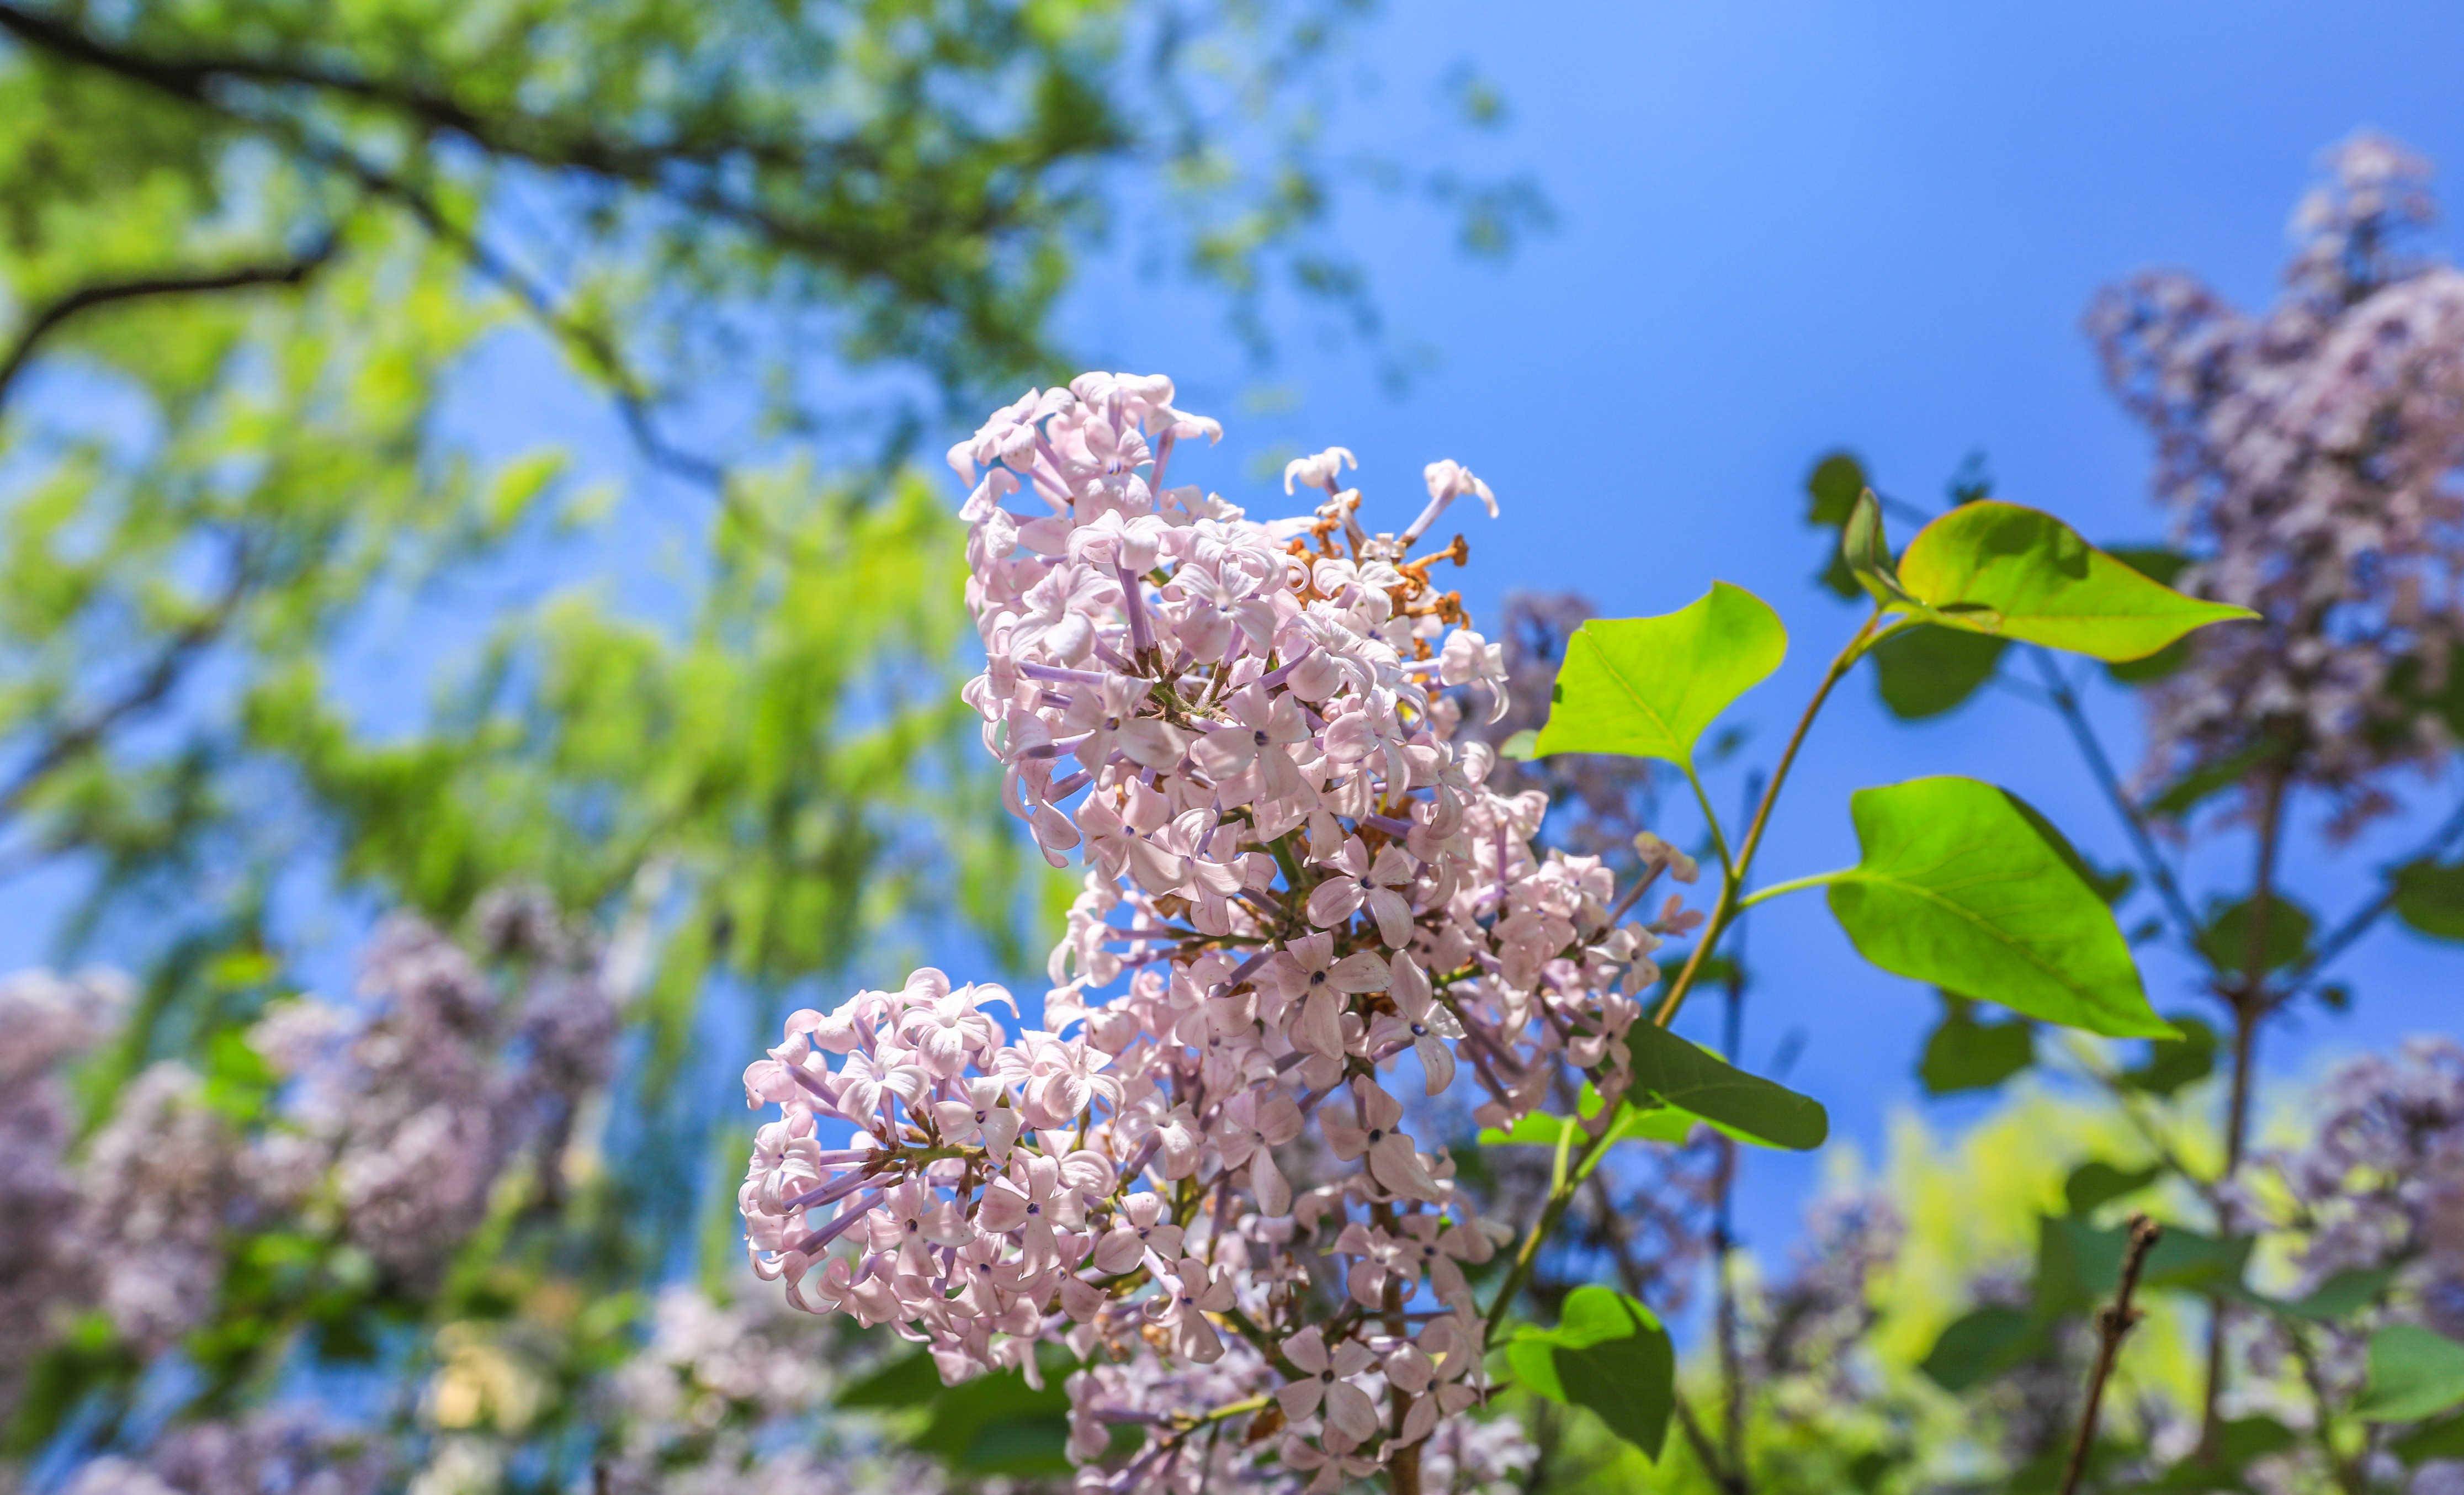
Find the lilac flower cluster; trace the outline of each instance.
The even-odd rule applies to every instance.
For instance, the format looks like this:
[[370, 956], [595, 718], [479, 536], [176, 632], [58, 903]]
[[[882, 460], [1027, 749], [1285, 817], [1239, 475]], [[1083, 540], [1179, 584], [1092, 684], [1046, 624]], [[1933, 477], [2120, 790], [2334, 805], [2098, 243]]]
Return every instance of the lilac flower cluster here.
[[170, 1431], [141, 1460], [114, 1456], [97, 1460], [80, 1468], [66, 1487], [66, 1495], [375, 1495], [391, 1482], [382, 1453], [364, 1441], [336, 1431], [303, 1408], [268, 1409], [238, 1419], [195, 1422]]
[[[2340, 1066], [2321, 1088], [2302, 1146], [2265, 1153], [2236, 1194], [2247, 1214], [2293, 1236], [2294, 1295], [2305, 1294], [2345, 1272], [2395, 1271], [2387, 1313], [2419, 1322], [2452, 1337], [2464, 1337], [2464, 1046], [2448, 1038], [2409, 1040], [2394, 1056], [2367, 1056]], [[2321, 1330], [2307, 1346], [2311, 1374], [2338, 1396], [2350, 1397], [2363, 1385], [2365, 1342], [2382, 1314], [2365, 1315]], [[2280, 1369], [2296, 1348], [2278, 1325], [2262, 1324], [2251, 1343], [2252, 1359], [2262, 1372]]]
[[[740, 1198], [754, 1266], [801, 1307], [887, 1325], [929, 1347], [949, 1379], [1008, 1366], [1035, 1374], [1037, 1344], [1056, 1338], [1103, 1366], [1073, 1377], [1082, 1488], [1199, 1489], [1222, 1445], [1245, 1466], [1277, 1423], [1281, 1462], [1323, 1491], [1417, 1449], [1443, 1420], [1483, 1400], [1484, 1329], [1464, 1276], [1509, 1234], [1471, 1207], [1444, 1148], [1424, 1146], [1404, 1121], [1403, 1062], [1433, 1096], [1468, 1075], [1482, 1125], [1511, 1126], [1577, 1071], [1616, 1097], [1659, 932], [1613, 917], [1614, 876], [1598, 858], [1534, 850], [1547, 797], [1493, 789], [1494, 749], [1459, 735], [1465, 699], [1502, 715], [1504, 660], [1429, 575], [1466, 547], [1410, 555], [1452, 501], [1494, 495], [1458, 463], [1430, 464], [1427, 505], [1400, 535], [1364, 531], [1343, 448], [1291, 463], [1285, 487], [1323, 492], [1309, 516], [1261, 523], [1220, 497], [1165, 481], [1176, 446], [1220, 429], [1174, 407], [1168, 379], [1090, 374], [1001, 409], [952, 456], [968, 480], [969, 593], [988, 665], [966, 688], [1013, 808], [1055, 865], [1079, 852], [1089, 870], [1051, 959], [1041, 1026], [1010, 1034], [1011, 995], [926, 971], [787, 1021], [784, 1041], [746, 1070], [748, 1101], [783, 1110], [761, 1127]], [[1275, 1154], [1306, 1136], [1342, 1167], [1297, 1188]], [[1108, 1464], [1099, 1424], [1145, 1429], [1135, 1453]], [[1270, 1407], [1275, 1422], [1219, 1439], [1217, 1423]]]
[[2284, 297], [2263, 318], [2247, 317], [2195, 278], [2177, 272], [2148, 273], [2101, 293], [2086, 318], [2112, 387], [2159, 438], [2156, 487], [2194, 561], [2181, 583], [2201, 594], [2256, 608], [2264, 626], [2204, 630], [2191, 641], [2189, 664], [2151, 692], [2152, 773], [2169, 775], [2289, 743], [2296, 774], [2341, 796], [2347, 827], [2391, 807], [2371, 776], [2392, 763], [2431, 760], [2449, 746], [2449, 732], [2421, 697], [2445, 688], [2464, 624], [2464, 498], [2454, 480], [2464, 462], [2464, 272], [2401, 254], [2399, 241], [2431, 216], [2427, 164], [2387, 140], [2364, 134], [2334, 152], [2334, 182], [2303, 203]]
[[[117, 978], [24, 973], [0, 981], [0, 1401], [13, 1406], [18, 1376], [82, 1313], [99, 1310], [126, 1348], [146, 1358], [168, 1352], [215, 1311], [232, 1242], [268, 1225], [321, 1233], [363, 1251], [402, 1283], [429, 1282], [483, 1217], [511, 1162], [527, 1152], [550, 1157], [581, 1094], [605, 1078], [615, 1029], [613, 1007], [595, 978], [596, 955], [579, 940], [531, 948], [513, 1000], [451, 940], [424, 923], [404, 917], [385, 925], [365, 955], [365, 1004], [347, 1008], [306, 998], [278, 1004], [250, 1031], [250, 1044], [286, 1082], [253, 1110], [179, 1061], [152, 1063], [121, 1087], [92, 1135], [76, 1145], [64, 1066], [109, 1037], [124, 1001]], [[293, 1422], [177, 1426], [141, 1458], [99, 1460], [80, 1475], [103, 1489], [206, 1491], [246, 1487], [209, 1474], [306, 1446]], [[286, 1476], [269, 1487], [349, 1490]]]
[[618, 1495], [734, 1495], [746, 1490], [792, 1495], [938, 1495], [948, 1485], [938, 1464], [918, 1454], [896, 1452], [854, 1436], [854, 1419], [839, 1417], [818, 1424], [826, 1412], [832, 1382], [816, 1320], [788, 1312], [776, 1299], [723, 1305], [688, 1286], [671, 1286], [661, 1293], [652, 1311], [650, 1338], [609, 1378], [607, 1417], [617, 1445], [592, 1475], [595, 1489]]
[[[379, 930], [363, 957], [363, 1013], [311, 999], [285, 1003], [257, 1024], [253, 1043], [278, 1069], [297, 1080], [286, 1124], [262, 1140], [256, 1164], [267, 1193], [313, 1216], [333, 1219], [350, 1241], [405, 1280], [429, 1281], [485, 1214], [494, 1186], [516, 1153], [557, 1132], [581, 1093], [605, 1076], [614, 1038], [614, 1007], [592, 978], [587, 952], [561, 939], [526, 951], [538, 959], [523, 1001], [511, 1011], [489, 978], [455, 942], [421, 920], [394, 917]], [[505, 955], [509, 934], [483, 915], [481, 932]]]
[[123, 1088], [78, 1161], [75, 1249], [100, 1268], [96, 1289], [101, 1306], [124, 1340], [149, 1355], [167, 1348], [209, 1316], [220, 1279], [226, 1236], [253, 1211], [243, 1158], [244, 1140], [231, 1118], [208, 1103], [200, 1076], [180, 1062], [164, 1060], [147, 1067]]
[[23, 972], [0, 980], [0, 1406], [14, 1406], [24, 1369], [57, 1331], [61, 1309], [85, 1296], [90, 1264], [76, 1247], [73, 1229], [78, 1187], [65, 1155], [75, 1126], [60, 1066], [86, 1051], [102, 1036], [105, 1022], [125, 1001], [121, 983], [106, 975], [69, 980], [44, 972]]

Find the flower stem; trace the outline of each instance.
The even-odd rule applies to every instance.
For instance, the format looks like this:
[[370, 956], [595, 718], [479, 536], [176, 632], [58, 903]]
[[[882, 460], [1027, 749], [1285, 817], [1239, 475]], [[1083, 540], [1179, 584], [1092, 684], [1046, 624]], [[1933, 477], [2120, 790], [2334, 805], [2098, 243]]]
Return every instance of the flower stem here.
[[1815, 719], [1836, 685], [1877, 640], [1884, 613], [1878, 607], [1831, 662], [1792, 733], [1767, 784], [1721, 891], [1708, 923], [1655, 1015], [1654, 1023], [1664, 1028], [1671, 1024], [1708, 956], [1738, 912], [1743, 896], [1744, 880], [1758, 850], [1777, 799]]

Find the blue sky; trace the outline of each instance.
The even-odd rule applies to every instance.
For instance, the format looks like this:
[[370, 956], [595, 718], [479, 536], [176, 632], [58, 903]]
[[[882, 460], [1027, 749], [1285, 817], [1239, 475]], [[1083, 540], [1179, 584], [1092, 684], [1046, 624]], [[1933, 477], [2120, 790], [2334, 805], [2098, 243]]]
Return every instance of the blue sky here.
[[[1224, 450], [1181, 473], [1271, 509], [1252, 468], [1273, 452], [1342, 443], [1358, 451], [1370, 497], [1398, 526], [1416, 508], [1420, 464], [1457, 456], [1493, 483], [1506, 517], [1463, 519], [1476, 550], [1464, 589], [1478, 612], [1510, 586], [1573, 587], [1615, 614], [1668, 611], [1725, 578], [1777, 605], [1795, 638], [1788, 665], [1740, 709], [1757, 734], [1744, 762], [1764, 761], [1855, 614], [1809, 583], [1819, 545], [1798, 523], [1803, 473], [1822, 451], [1849, 444], [1897, 495], [1930, 504], [1967, 453], [1984, 451], [2001, 495], [2054, 510], [2100, 539], [2155, 539], [2145, 440], [2101, 390], [2077, 319], [2097, 285], [2155, 263], [2191, 267], [2244, 305], [2272, 295], [2290, 212], [2324, 148], [2362, 125], [2383, 129], [2464, 173], [2464, 8], [2451, 4], [1896, 5], [1499, 5], [1397, 0], [1329, 80], [1337, 147], [1530, 172], [1554, 207], [1556, 226], [1502, 265], [1466, 260], [1426, 205], [1355, 192], [1336, 219], [1343, 246], [1365, 261], [1395, 344], [1429, 349], [1433, 363], [1398, 396], [1359, 343], [1287, 321], [1275, 363], [1253, 363], [1206, 297], [1140, 277], [1128, 252], [1093, 267], [1070, 299], [1064, 329], [1092, 365], [1173, 373], [1188, 405], [1226, 420]], [[1889, 721], [1862, 678], [1840, 693], [1791, 786], [1762, 868], [1773, 879], [1852, 861], [1845, 800], [1855, 787], [1938, 772], [1973, 773], [2019, 790], [2105, 862], [2122, 859], [2119, 832], [2050, 715], [2016, 696], [1990, 694], [1948, 720], [1916, 729]], [[1792, 1082], [1830, 1104], [1837, 1135], [1872, 1150], [1895, 1110], [1918, 1104], [1912, 1059], [1936, 1009], [1929, 992], [1863, 966], [1810, 895], [1758, 912], [1749, 1063], [1801, 1033]], [[2308, 1013], [2262, 1056], [2274, 1074], [2312, 1073], [2331, 1056], [2424, 1029], [2452, 1030], [2464, 952], [2386, 930], [2343, 964], [2361, 998], [2350, 1017]], [[486, 451], [563, 440], [619, 473], [626, 446], [605, 408], [518, 344], [478, 361], [453, 401], [451, 419]], [[668, 521], [627, 528], [613, 580], [652, 610], [673, 605], [669, 566], [699, 523], [702, 497], [655, 488], [645, 507]], [[2332, 849], [2306, 824], [2291, 862], [2294, 886], [2331, 914], [2362, 900], [2408, 824]], [[1466, 57], [1505, 95], [1510, 127], [1467, 147], [1437, 126], [1431, 83]], [[1760, 1156], [1747, 1176], [1746, 1226], [1767, 1245], [1786, 1237], [1817, 1160]], [[370, 708], [404, 708], [402, 682], [445, 662], [458, 629], [411, 628], [371, 646]], [[27, 959], [64, 890], [53, 882], [14, 887], [0, 951]], [[2109, 693], [2096, 704], [2100, 725], [2125, 764], [2138, 754], [2131, 703]], [[2236, 876], [2249, 852], [2228, 839], [2189, 868], [2192, 890]], [[2183, 965], [2151, 956], [2147, 980], [2161, 1008], [2194, 1004]], [[571, 557], [502, 583], [517, 595], [571, 580]], [[320, 912], [341, 976], [358, 911]], [[2417, 823], [2442, 816], [2459, 791], [2455, 781], [2419, 786]], [[1977, 1113], [1964, 1103], [1930, 1110], [1945, 1124]]]
[[[1439, 362], [1399, 399], [1381, 389], [1359, 350], [1295, 339], [1273, 369], [1255, 370], [1182, 295], [1101, 278], [1078, 297], [1071, 325], [1101, 364], [1174, 373], [1190, 406], [1222, 415], [1232, 429], [1207, 475], [1229, 490], [1259, 451], [1341, 443], [1359, 451], [1370, 500], [1408, 518], [1422, 461], [1454, 455], [1492, 481], [1506, 517], [1463, 520], [1476, 547], [1466, 590], [1477, 610], [1510, 585], [1573, 586], [1614, 614], [1668, 611], [1722, 577], [1776, 605], [1795, 638], [1788, 665], [1743, 705], [1764, 761], [1855, 615], [1807, 583], [1818, 551], [1798, 521], [1803, 473], [1826, 448], [1851, 445], [1893, 492], [1930, 505], [1967, 452], [1985, 452], [2001, 496], [2054, 510], [2100, 539], [2154, 539], [2146, 441], [2102, 391], [2078, 319], [2098, 285], [2151, 264], [2190, 267], [2245, 306], [2273, 296], [2291, 211], [2326, 147], [2361, 126], [2378, 128], [2464, 173], [2464, 9], [2449, 5], [1561, 5], [1506, 8], [1418, 0], [1395, 9], [1369, 47], [1377, 91], [1342, 118], [1371, 144], [1408, 150], [1419, 137], [1412, 84], [1468, 55], [1510, 102], [1512, 124], [1474, 164], [1528, 165], [1555, 208], [1557, 225], [1501, 268], [1463, 259], [1425, 208], [1354, 197], [1341, 221], [1398, 339], [1434, 345]], [[1761, 864], [1772, 879], [1854, 860], [1844, 801], [1855, 787], [1937, 772], [1974, 773], [2019, 790], [2105, 862], [2123, 859], [2119, 829], [2048, 712], [2014, 695], [1989, 695], [1937, 725], [1893, 724], [1861, 679], [1825, 715]], [[1792, 1081], [1831, 1104], [1837, 1133], [1874, 1149], [1893, 1110], [1921, 1103], [1910, 1068], [1935, 1008], [1929, 992], [1863, 966], [1811, 894], [1762, 910], [1747, 1057], [1758, 1061], [1792, 1028], [1805, 1035]], [[2453, 1030], [2464, 953], [2387, 929], [2342, 965], [2361, 998], [2351, 1017], [2308, 1012], [2261, 1054], [2274, 1074], [2312, 1074], [2334, 1055], [2424, 1029]], [[2418, 813], [2348, 849], [2326, 847], [2308, 824], [2290, 861], [2301, 895], [2331, 912], [2365, 897], [2377, 864], [2455, 801], [2453, 780], [2419, 787]], [[1768, 1244], [1785, 1233], [1818, 1163], [1771, 1157], [1749, 1173], [1747, 1221]], [[2189, 868], [2192, 890], [2246, 873], [2248, 846], [2229, 840]], [[2160, 1007], [2196, 1005], [2183, 964], [2150, 955], [2147, 984]], [[2096, 715], [2125, 765], [2139, 753], [2132, 705], [2108, 692]], [[1243, 396], [1265, 382], [1293, 407], [1268, 418], [1243, 416]], [[1941, 1123], [1976, 1113], [1965, 1103], [1929, 1108]]]

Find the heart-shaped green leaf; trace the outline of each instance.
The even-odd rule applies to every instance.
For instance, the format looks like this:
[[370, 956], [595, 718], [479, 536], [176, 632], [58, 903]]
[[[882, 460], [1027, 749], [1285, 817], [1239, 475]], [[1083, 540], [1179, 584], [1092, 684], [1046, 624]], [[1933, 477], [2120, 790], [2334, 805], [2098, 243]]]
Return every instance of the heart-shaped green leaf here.
[[1937, 777], [1859, 791], [1851, 800], [1862, 857], [1858, 866], [1827, 876], [1829, 906], [1861, 954], [1883, 969], [2056, 1023], [2114, 1037], [2173, 1037], [2176, 1031], [2150, 1008], [2127, 944], [2076, 853], [2053, 827], [2016, 797], [1991, 785], [1965, 778]]
[[1585, 1285], [1568, 1294], [1558, 1327], [1549, 1330], [1528, 1327], [1507, 1344], [1507, 1362], [1516, 1379], [1540, 1396], [1595, 1411], [1613, 1433], [1658, 1460], [1673, 1407], [1675, 1364], [1672, 1341], [1650, 1309], [1640, 1302], [1600, 1285]]
[[1552, 709], [1530, 750], [1535, 754], [1605, 753], [1656, 758], [1690, 768], [1695, 744], [1705, 731], [1736, 698], [1775, 671], [1785, 654], [1787, 633], [1776, 614], [1750, 592], [1717, 582], [1702, 599], [1671, 614], [1637, 619], [1589, 620], [1570, 637], [1552, 694]]
[[1898, 582], [1927, 611], [1927, 622], [2065, 649], [2110, 662], [2142, 659], [2205, 624], [2256, 616], [2248, 609], [2184, 596], [2092, 546], [2061, 521], [2042, 512], [1993, 499], [1958, 507], [1931, 522], [1910, 541], [1898, 565]]
[[2397, 1324], [2381, 1328], [2368, 1343], [2366, 1386], [2354, 1410], [2364, 1418], [2375, 1421], [2412, 1421], [2428, 1418], [2464, 1402], [2464, 1344], [2416, 1325]]
[[1639, 1023], [1628, 1032], [1633, 1077], [1628, 1100], [1640, 1105], [1646, 1098], [1703, 1118], [1749, 1140], [1779, 1148], [1802, 1151], [1819, 1148], [1828, 1136], [1827, 1113], [1819, 1103], [1777, 1084], [1737, 1068], [1683, 1038], [1652, 1024]]

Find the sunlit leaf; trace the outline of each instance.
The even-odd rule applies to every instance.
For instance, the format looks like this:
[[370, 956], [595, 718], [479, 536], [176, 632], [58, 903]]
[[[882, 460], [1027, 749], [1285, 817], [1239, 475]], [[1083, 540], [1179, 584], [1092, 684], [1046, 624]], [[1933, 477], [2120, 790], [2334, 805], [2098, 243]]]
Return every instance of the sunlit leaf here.
[[2051, 515], [1996, 499], [1958, 507], [1930, 523], [1912, 539], [1899, 561], [1898, 581], [1941, 625], [2052, 647], [2110, 661], [2140, 659], [2204, 625], [2255, 616], [2247, 609], [2183, 596], [2094, 547]]
[[1694, 748], [1704, 731], [1737, 698], [1774, 671], [1786, 653], [1786, 632], [1776, 614], [1751, 593], [1717, 582], [1705, 596], [1671, 614], [1638, 619], [1589, 620], [1570, 637], [1552, 694], [1552, 709], [1532, 748], [1536, 755], [1584, 752], [1646, 757], [1690, 767]]
[[2008, 792], [1972, 780], [1941, 776], [1859, 791], [1851, 801], [1861, 854], [1859, 866], [1829, 875], [1829, 905], [1861, 954], [1886, 970], [2055, 1023], [2110, 1036], [2171, 1036], [2174, 1030], [2150, 1009], [2127, 944], [2075, 852], [2042, 818]]

